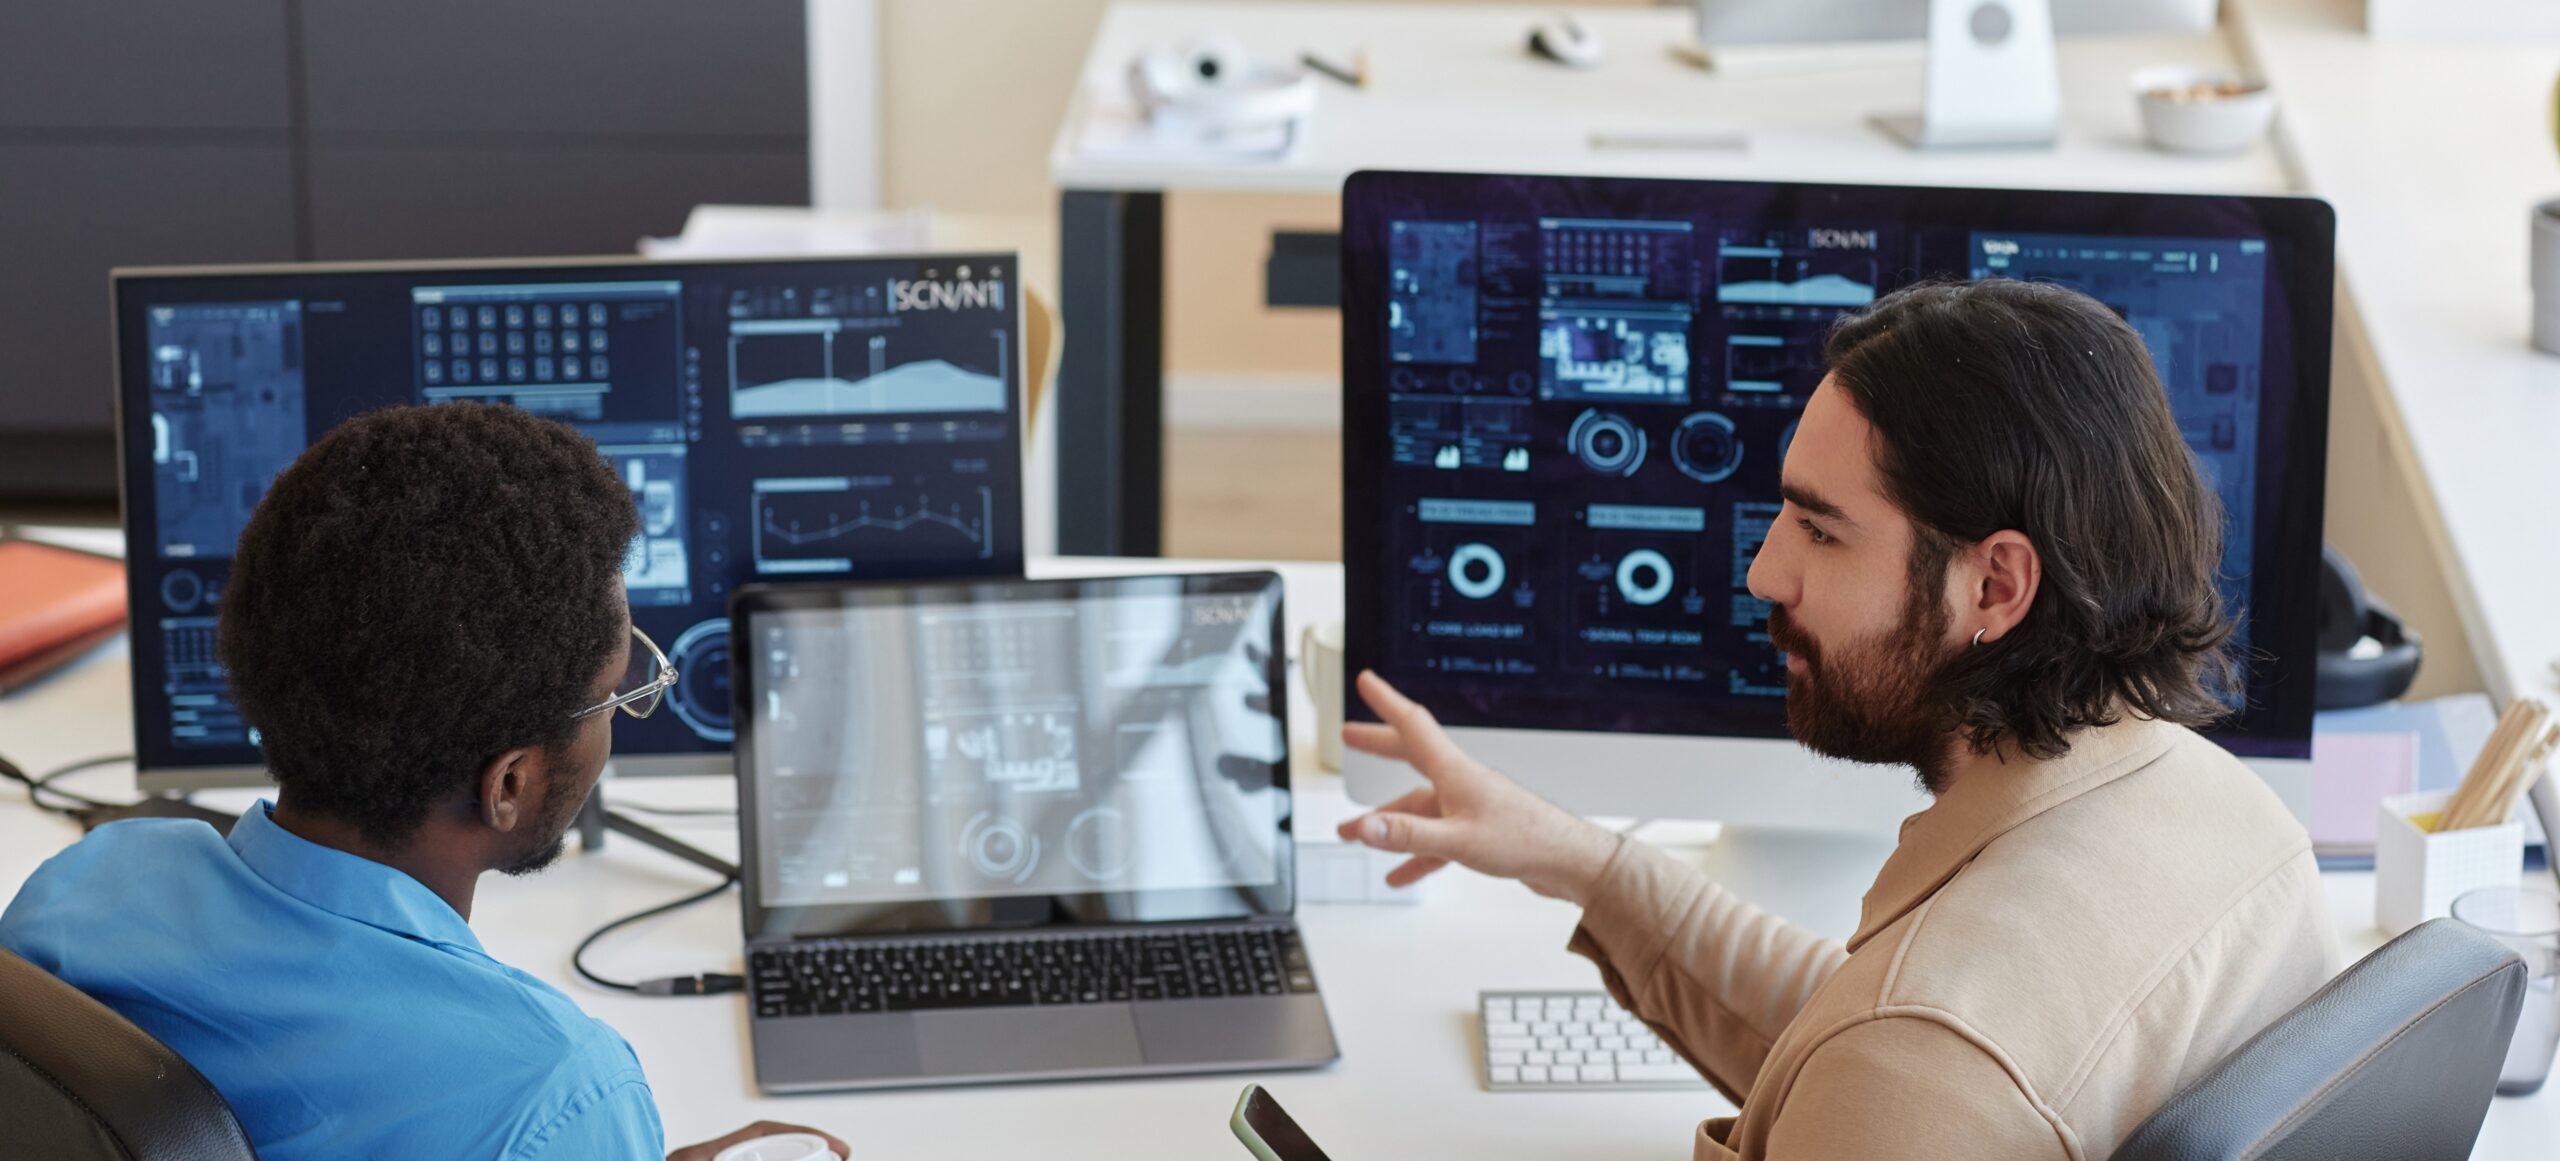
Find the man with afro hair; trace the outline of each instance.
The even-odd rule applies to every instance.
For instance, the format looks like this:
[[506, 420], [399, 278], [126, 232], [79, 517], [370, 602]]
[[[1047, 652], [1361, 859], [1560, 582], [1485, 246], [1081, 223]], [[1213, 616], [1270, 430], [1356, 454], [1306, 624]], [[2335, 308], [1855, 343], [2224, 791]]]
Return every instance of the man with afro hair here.
[[[0, 917], [0, 944], [92, 995], [183, 1055], [226, 1097], [264, 1161], [340, 1158], [654, 1159], [665, 1149], [658, 1114], [635, 1053], [558, 990], [489, 956], [468, 926], [478, 879], [488, 871], [525, 875], [551, 863], [609, 756], [614, 713], [654, 711], [673, 671], [628, 619], [621, 567], [638, 525], [630, 492], [585, 436], [512, 407], [457, 403], [377, 411], [337, 426], [278, 476], [244, 528], [220, 604], [219, 658], [278, 788], [223, 836], [199, 820], [151, 819], [110, 823], [45, 863]], [[789, 1128], [763, 1123], [669, 1155], [671, 1161], [706, 1161], [733, 1142]]]

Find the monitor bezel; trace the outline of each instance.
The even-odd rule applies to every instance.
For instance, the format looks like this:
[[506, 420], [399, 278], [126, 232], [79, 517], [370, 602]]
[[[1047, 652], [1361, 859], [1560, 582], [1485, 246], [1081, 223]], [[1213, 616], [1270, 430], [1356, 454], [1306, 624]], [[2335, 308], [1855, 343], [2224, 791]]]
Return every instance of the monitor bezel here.
[[[1019, 251], [971, 248], [870, 254], [693, 255], [660, 257], [633, 254], [397, 260], [358, 260], [115, 267], [109, 271], [107, 301], [109, 314], [111, 415], [115, 434], [116, 506], [128, 562], [152, 556], [148, 542], [137, 542], [134, 512], [137, 467], [130, 446], [125, 369], [127, 295], [140, 285], [162, 281], [209, 282], [230, 278], [276, 278], [498, 272], [837, 265], [855, 263], [999, 261], [1009, 263], [1021, 285]], [[142, 703], [144, 675], [136, 668], [128, 678], [138, 788], [152, 793], [269, 786], [274, 782], [266, 766], [224, 762], [191, 763], [144, 760]], [[716, 750], [615, 754], [607, 770], [614, 778], [733, 774], [732, 752]], [[1029, 423], [1026, 381], [1033, 370], [1019, 358], [1007, 384], [1018, 481], [1028, 468]], [[1023, 351], [1027, 322], [1020, 292], [1009, 297], [1013, 351]], [[140, 570], [127, 568], [128, 608], [149, 607]], [[1023, 561], [1014, 559], [1009, 572], [1020, 573]]]
[[[2280, 438], [2291, 449], [2279, 478], [2259, 489], [2261, 543], [2289, 567], [2252, 575], [2248, 711], [2206, 735], [2244, 759], [2308, 759], [2315, 694], [2316, 603], [2301, 595], [2317, 592], [2329, 417], [2335, 214], [2327, 202], [2307, 196], [2186, 194], [1363, 170], [1346, 178], [1342, 195], [1343, 556], [1346, 578], [1346, 667], [1351, 673], [1379, 666], [1386, 656], [1384, 591], [1372, 581], [1388, 563], [1384, 511], [1388, 445], [1384, 273], [1389, 220], [1448, 205], [1448, 218], [1474, 218], [1487, 183], [1542, 184], [1561, 201], [1598, 214], [1626, 200], [1657, 207], [1683, 192], [1754, 191], [1782, 218], [1819, 214], [1822, 201], [1900, 199], [1907, 222], [1956, 224], [1988, 221], [2019, 232], [2091, 233], [2113, 231], [2166, 236], [2231, 237], [2229, 222], [2246, 219], [2265, 231], [2270, 251], [2267, 301], [2284, 311], [2293, 381], [2280, 414], [2262, 411], [2262, 442]], [[1556, 698], [1485, 693], [1432, 700], [1435, 712], [1449, 726], [1552, 731], [1571, 734], [1637, 732], [1701, 738], [1786, 738], [1782, 720], [1751, 732], [1678, 721], [1670, 711], [1626, 710], [1627, 726], [1554, 726]], [[1354, 696], [1345, 709], [1351, 720], [1376, 720]], [[2094, 226], [2113, 217], [2139, 225]], [[2262, 407], [2279, 403], [2268, 389]]]
[[[1295, 907], [1294, 801], [1289, 746], [1282, 745], [1271, 772], [1278, 806], [1274, 838], [1276, 879], [1270, 884], [1217, 888], [1031, 895], [870, 905], [778, 906], [765, 902], [758, 857], [762, 840], [755, 756], [761, 730], [751, 713], [736, 718], [742, 927], [750, 943], [814, 937], [1037, 929], [1042, 927], [1196, 923], [1290, 915]], [[774, 612], [890, 607], [963, 606], [1038, 600], [1125, 599], [1231, 595], [1268, 596], [1268, 639], [1274, 646], [1262, 662], [1272, 717], [1285, 740], [1289, 724], [1285, 587], [1276, 571], [1255, 571], [1068, 578], [743, 586], [731, 595], [731, 641], [750, 641], [756, 618]], [[739, 704], [754, 705], [757, 685], [744, 649], [731, 649], [731, 687]]]

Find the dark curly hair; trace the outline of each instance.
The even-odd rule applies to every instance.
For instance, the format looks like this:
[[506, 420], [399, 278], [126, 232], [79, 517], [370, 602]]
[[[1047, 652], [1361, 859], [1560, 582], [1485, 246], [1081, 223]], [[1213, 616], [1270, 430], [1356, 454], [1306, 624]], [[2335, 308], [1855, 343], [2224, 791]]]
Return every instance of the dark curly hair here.
[[2183, 440], [2141, 335], [2105, 305], [2069, 287], [2010, 279], [1909, 286], [1836, 323], [1825, 349], [1832, 376], [1875, 430], [1875, 458], [1888, 496], [1918, 527], [1911, 565], [1914, 583], [1938, 584], [1957, 550], [2007, 528], [2024, 533], [2042, 558], [2043, 579], [2024, 622], [1999, 641], [1959, 652], [1941, 673], [1938, 691], [1972, 747], [1986, 752], [2005, 739], [2032, 758], [2058, 757], [2081, 728], [2110, 724], [2124, 712], [2194, 726], [2208, 725], [2229, 713], [2223, 695], [2237, 686], [2227, 646], [2234, 629], [2217, 584], [2224, 514]]
[[569, 427], [510, 407], [460, 402], [381, 410], [344, 422], [306, 450], [274, 483], [245, 526], [220, 609], [218, 654], [275, 781], [295, 805], [350, 823], [370, 840], [396, 847], [411, 839], [432, 805], [471, 784], [490, 759], [512, 748], [564, 746], [625, 630], [616, 599], [625, 551], [639, 529], [631, 494], [589, 440]]

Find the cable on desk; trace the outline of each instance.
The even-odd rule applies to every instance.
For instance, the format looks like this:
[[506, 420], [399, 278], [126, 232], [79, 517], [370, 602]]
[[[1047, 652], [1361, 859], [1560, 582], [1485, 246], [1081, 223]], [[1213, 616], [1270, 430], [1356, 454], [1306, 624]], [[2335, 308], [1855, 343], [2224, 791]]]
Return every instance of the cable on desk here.
[[688, 896], [613, 920], [588, 935], [573, 952], [572, 965], [577, 974], [591, 983], [604, 988], [654, 996], [713, 995], [744, 990], [744, 978], [739, 975], [720, 973], [657, 978], [630, 983], [604, 978], [589, 970], [582, 959], [592, 946], [605, 936], [626, 926], [708, 900], [738, 884], [739, 879], [731, 874], [713, 886]]
[[[41, 811], [84, 821], [91, 812], [117, 809], [123, 804], [109, 803], [54, 786], [55, 782], [72, 774], [134, 760], [132, 755], [118, 754], [90, 758], [59, 767], [40, 776], [28, 776], [20, 766], [0, 757], [0, 778], [19, 783], [26, 787], [30, 804]], [[51, 795], [63, 802], [46, 802], [45, 795]]]

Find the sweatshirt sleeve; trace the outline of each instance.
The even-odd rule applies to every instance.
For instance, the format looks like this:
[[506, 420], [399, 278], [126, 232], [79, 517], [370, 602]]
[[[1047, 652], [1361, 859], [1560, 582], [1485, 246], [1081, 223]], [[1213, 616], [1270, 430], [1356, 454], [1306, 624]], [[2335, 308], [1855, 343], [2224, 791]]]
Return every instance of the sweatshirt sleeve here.
[[1847, 956], [1843, 945], [1772, 916], [1734, 897], [1693, 867], [1641, 842], [1622, 837], [1567, 947], [1595, 961], [1612, 996], [1649, 1025], [1736, 1104], [1746, 1098], [1776, 1038]]
[[1900, 1015], [1864, 1020], [1839, 1031], [1814, 1048], [1793, 1080], [1767, 1141], [1764, 1161], [1821, 1161], [1851, 1157], [1892, 1157], [1900, 1161], [1972, 1161], [1982, 1158], [2059, 1161], [2081, 1155], [2063, 1121], [2021, 1085], [2015, 1072], [1994, 1048], [1950, 1023], [1926, 1016]]

